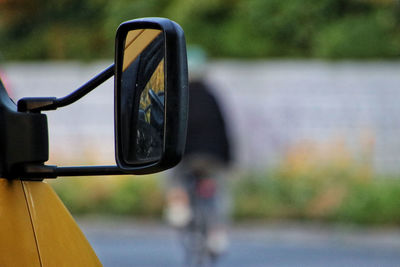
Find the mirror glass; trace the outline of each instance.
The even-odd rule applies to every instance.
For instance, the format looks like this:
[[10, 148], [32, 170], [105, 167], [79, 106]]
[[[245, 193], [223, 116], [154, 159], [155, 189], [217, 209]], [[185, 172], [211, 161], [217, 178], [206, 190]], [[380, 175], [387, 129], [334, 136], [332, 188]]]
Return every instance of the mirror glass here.
[[120, 156], [125, 163], [130, 164], [140, 164], [158, 161], [161, 157], [163, 149], [164, 128], [165, 84], [165, 43], [163, 31], [154, 29], [140, 29], [129, 31], [125, 41], [120, 91], [118, 107], [120, 112], [119, 137]]

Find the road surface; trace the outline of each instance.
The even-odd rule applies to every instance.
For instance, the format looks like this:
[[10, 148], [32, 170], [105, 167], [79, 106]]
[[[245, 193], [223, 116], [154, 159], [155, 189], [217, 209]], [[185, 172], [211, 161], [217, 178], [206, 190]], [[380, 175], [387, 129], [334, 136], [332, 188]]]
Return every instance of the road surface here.
[[[245, 266], [250, 267], [272, 266], [276, 267], [291, 266], [354, 266], [373, 267], [400, 266], [400, 229], [382, 229], [360, 228], [345, 226], [326, 226], [314, 224], [272, 223], [271, 224], [257, 225], [247, 224], [232, 227], [230, 249], [226, 256], [222, 258], [218, 266], [225, 267]], [[175, 232], [168, 227], [158, 222], [140, 222], [132, 220], [120, 219], [91, 218], [77, 220], [105, 267], [110, 266], [138, 266], [142, 267], [153, 266], [182, 266], [181, 262], [182, 254]]]

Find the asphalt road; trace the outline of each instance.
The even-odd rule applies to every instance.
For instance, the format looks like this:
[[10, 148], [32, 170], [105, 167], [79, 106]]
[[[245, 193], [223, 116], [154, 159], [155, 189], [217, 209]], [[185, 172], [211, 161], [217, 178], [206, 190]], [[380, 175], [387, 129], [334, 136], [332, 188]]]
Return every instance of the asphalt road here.
[[[217, 266], [248, 266], [252, 267], [265, 266], [361, 266], [366, 267], [371, 266], [400, 266], [400, 229], [382, 229], [360, 228], [345, 226], [327, 226], [315, 224], [274, 223], [270, 224], [258, 225], [247, 224], [232, 227], [230, 235], [231, 240], [229, 251], [221, 260]], [[110, 266], [183, 266], [181, 262], [182, 254], [176, 234], [172, 229], [158, 222], [141, 222], [130, 220], [95, 218], [77, 220], [105, 267]]]

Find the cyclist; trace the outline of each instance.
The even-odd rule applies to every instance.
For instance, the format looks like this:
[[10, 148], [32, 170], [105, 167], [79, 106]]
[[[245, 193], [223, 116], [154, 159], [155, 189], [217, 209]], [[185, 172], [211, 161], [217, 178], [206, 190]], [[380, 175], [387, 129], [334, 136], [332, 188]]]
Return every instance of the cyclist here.
[[227, 247], [226, 225], [227, 215], [227, 208], [225, 204], [223, 190], [224, 173], [227, 169], [231, 160], [231, 150], [223, 115], [218, 102], [208, 86], [203, 80], [206, 56], [203, 50], [191, 47], [188, 51], [189, 73], [189, 111], [187, 139], [185, 153], [181, 163], [173, 170], [167, 194], [167, 201], [166, 216], [169, 223], [180, 229], [183, 235], [186, 254], [186, 266], [201, 266], [214, 261]]

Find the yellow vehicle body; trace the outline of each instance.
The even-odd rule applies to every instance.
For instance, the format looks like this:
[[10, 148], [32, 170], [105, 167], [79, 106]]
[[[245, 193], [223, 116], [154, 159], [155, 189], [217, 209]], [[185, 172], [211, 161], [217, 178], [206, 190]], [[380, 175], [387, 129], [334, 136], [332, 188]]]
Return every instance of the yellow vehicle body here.
[[0, 267], [17, 266], [26, 266], [33, 267], [40, 266], [44, 267], [49, 266], [83, 266], [87, 267], [94, 266], [102, 266], [94, 251], [69, 212], [53, 190], [48, 184], [43, 182], [0, 179]]

